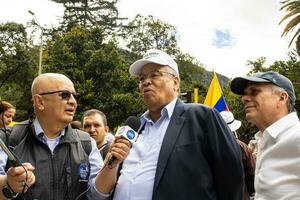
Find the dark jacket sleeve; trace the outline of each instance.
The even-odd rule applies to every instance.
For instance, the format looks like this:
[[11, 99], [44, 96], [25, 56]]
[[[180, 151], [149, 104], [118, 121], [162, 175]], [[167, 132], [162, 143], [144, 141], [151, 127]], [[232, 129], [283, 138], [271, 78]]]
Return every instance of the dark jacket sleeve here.
[[8, 138], [12, 130], [12, 128], [10, 127], [6, 127], [6, 129], [2, 128], [0, 128], [0, 140], [1, 138], [3, 142], [7, 145], [8, 141]]
[[232, 133], [217, 111], [216, 110], [208, 111], [206, 120], [207, 128], [207, 144], [208, 154], [210, 162], [211, 167], [213, 171], [214, 181], [216, 189], [218, 199], [234, 200], [238, 200], [242, 199], [243, 194], [244, 180], [243, 168], [242, 164], [241, 155], [241, 150]]
[[239, 144], [242, 151], [242, 158], [244, 170], [245, 178], [246, 189], [250, 195], [254, 193], [255, 192], [254, 185], [255, 166], [255, 160], [247, 145], [244, 142], [237, 140]]

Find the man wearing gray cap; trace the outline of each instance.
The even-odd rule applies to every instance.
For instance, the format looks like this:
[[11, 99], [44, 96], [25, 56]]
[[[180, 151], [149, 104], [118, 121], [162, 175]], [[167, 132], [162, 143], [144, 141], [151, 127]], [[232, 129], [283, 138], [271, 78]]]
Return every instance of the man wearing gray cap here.
[[139, 88], [148, 109], [141, 117], [142, 131], [137, 140], [133, 145], [127, 158], [124, 162], [115, 191], [114, 200], [122, 200], [126, 199], [135, 200], [175, 200], [179, 199], [194, 200], [214, 200], [218, 199], [227, 200], [241, 200], [243, 195], [243, 173], [240, 149], [231, 132], [226, 124], [217, 111], [201, 104], [185, 104], [178, 99], [180, 84], [178, 66], [171, 56], [159, 50], [152, 49], [147, 51], [143, 58], [133, 63], [128, 72], [139, 79]]
[[244, 107], [247, 121], [255, 125], [260, 131], [255, 135], [258, 139], [258, 151], [256, 163], [255, 182], [255, 192], [256, 190], [255, 200], [283, 200], [300, 199], [300, 126], [299, 119], [295, 111], [295, 103], [296, 97], [293, 86], [290, 80], [277, 72], [268, 71], [270, 72], [257, 73], [247, 77], [238, 77], [232, 80], [231, 85], [231, 91], [242, 96], [242, 100]]

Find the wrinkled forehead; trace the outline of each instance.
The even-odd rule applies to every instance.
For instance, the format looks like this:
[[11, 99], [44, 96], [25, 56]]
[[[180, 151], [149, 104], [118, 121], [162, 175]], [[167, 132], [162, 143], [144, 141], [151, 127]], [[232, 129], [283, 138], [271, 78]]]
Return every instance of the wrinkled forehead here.
[[102, 116], [98, 113], [93, 113], [84, 117], [84, 122], [89, 121], [91, 121], [96, 122], [102, 124], [100, 123], [104, 124], [104, 121]]
[[157, 71], [163, 69], [167, 71], [169, 70], [173, 70], [168, 66], [166, 66], [153, 63], [149, 63], [149, 64], [144, 65], [141, 70], [141, 74], [146, 74], [150, 72]]

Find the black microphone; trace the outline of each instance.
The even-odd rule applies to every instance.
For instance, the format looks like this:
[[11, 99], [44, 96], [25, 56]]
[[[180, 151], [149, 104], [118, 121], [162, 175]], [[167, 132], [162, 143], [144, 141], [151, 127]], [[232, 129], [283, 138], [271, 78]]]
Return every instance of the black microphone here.
[[130, 126], [133, 130], [137, 132], [140, 127], [141, 124], [139, 118], [135, 116], [131, 116], [127, 118], [124, 125], [126, 126], [126, 125]]
[[[115, 135], [118, 136], [120, 135], [121, 137], [126, 139], [131, 142], [131, 144], [135, 142], [138, 136], [142, 130], [140, 121], [138, 117], [134, 116], [131, 116], [126, 119], [124, 126], [120, 127], [116, 133]], [[117, 158], [114, 157], [114, 155], [109, 161], [108, 165], [111, 166], [113, 161]]]
[[1, 138], [0, 139], [0, 145], [1, 147], [8, 157], [8, 158], [11, 162], [14, 167], [21, 166], [22, 166], [22, 163], [20, 161], [13, 153], [5, 144]]

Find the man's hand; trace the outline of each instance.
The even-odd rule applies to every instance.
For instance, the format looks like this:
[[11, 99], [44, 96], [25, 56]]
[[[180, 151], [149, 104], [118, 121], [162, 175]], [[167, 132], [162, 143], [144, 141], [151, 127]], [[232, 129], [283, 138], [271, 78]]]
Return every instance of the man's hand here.
[[108, 163], [112, 166], [109, 167], [113, 168], [115, 167], [124, 161], [124, 159], [128, 156], [131, 146], [131, 142], [121, 136], [116, 136], [114, 142], [111, 144], [109, 154], [108, 152], [108, 156], [105, 157], [107, 158], [105, 162], [106, 163], [110, 161], [113, 156], [114, 158], [112, 162], [113, 163]]
[[8, 184], [14, 192], [19, 193], [24, 191], [25, 193], [29, 187], [35, 183], [35, 176], [33, 172], [34, 168], [30, 163], [23, 163], [23, 168], [22, 166], [16, 167], [10, 167], [7, 172], [7, 182]]

